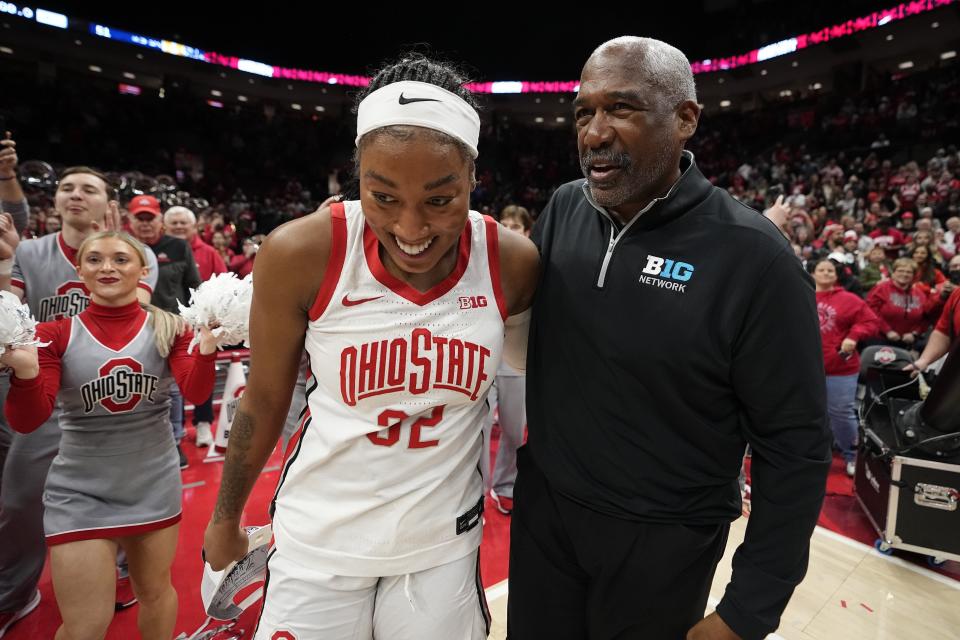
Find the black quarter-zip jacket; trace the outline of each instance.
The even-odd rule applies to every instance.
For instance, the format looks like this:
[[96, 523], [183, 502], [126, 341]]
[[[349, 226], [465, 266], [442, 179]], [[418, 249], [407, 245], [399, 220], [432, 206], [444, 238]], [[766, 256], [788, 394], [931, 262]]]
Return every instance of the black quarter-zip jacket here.
[[584, 179], [560, 186], [538, 220], [533, 237], [541, 252], [541, 278], [534, 304], [527, 369], [529, 450], [555, 491], [598, 512], [635, 521], [697, 525], [734, 521], [741, 513], [738, 477], [746, 443], [752, 445], [752, 510], [746, 539], [733, 558], [733, 578], [717, 610], [742, 638], [761, 637], [776, 628], [785, 605], [806, 571], [810, 535], [819, 515], [831, 456], [818, 319], [813, 283], [774, 224], [706, 181], [687, 151], [681, 162], [682, 176], [666, 196], [653, 202], [625, 226], [615, 224], [612, 215], [593, 203]]

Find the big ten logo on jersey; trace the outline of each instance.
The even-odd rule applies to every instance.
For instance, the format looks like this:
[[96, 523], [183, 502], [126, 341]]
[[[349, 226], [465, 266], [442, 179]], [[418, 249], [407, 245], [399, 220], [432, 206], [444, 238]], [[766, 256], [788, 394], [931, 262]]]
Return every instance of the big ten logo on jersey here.
[[686, 284], [691, 278], [695, 270], [694, 266], [686, 262], [647, 254], [646, 264], [643, 269], [639, 281], [643, 284], [677, 292], [684, 293], [686, 288]]
[[240, 399], [245, 389], [245, 385], [241, 385], [235, 389], [231, 397], [227, 402], [224, 408], [226, 412], [226, 421], [227, 427], [224, 432], [224, 438], [229, 438], [230, 428], [232, 424], [238, 408]]
[[60, 285], [53, 296], [41, 299], [38, 306], [38, 321], [43, 322], [77, 315], [86, 309], [89, 303], [89, 293], [85, 285], [78, 281], [70, 281]]
[[82, 385], [80, 390], [85, 413], [91, 413], [97, 404], [112, 413], [120, 413], [132, 411], [144, 397], [153, 403], [159, 377], [143, 373], [143, 365], [133, 358], [125, 357], [110, 360], [100, 367], [98, 378]]
[[482, 308], [489, 306], [486, 296], [481, 295], [479, 296], [461, 296], [458, 298], [459, 308], [462, 310]]
[[485, 368], [491, 355], [489, 348], [469, 341], [433, 335], [427, 328], [416, 328], [408, 336], [375, 341], [342, 349], [340, 360], [340, 380], [342, 399], [349, 406], [355, 406], [358, 402], [370, 397], [400, 392], [421, 395], [435, 388], [461, 393], [473, 400], [478, 398], [484, 382], [491, 379]]

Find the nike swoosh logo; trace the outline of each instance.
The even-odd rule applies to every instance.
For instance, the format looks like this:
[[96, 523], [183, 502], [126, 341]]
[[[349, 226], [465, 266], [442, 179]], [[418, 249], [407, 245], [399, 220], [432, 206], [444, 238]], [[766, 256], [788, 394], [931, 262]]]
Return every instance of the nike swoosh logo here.
[[404, 105], [417, 102], [432, 101], [440, 102], [441, 101], [437, 99], [421, 98], [407, 98], [401, 93], [399, 97], [399, 104]]
[[342, 301], [342, 305], [346, 307], [359, 305], [368, 302], [379, 299], [385, 297], [382, 295], [373, 297], [357, 299], [357, 300], [349, 300], [349, 293], [343, 297]]

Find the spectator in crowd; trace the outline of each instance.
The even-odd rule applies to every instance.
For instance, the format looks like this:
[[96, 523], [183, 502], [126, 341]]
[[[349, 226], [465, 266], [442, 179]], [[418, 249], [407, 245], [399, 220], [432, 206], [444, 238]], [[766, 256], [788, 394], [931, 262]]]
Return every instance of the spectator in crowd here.
[[947, 299], [943, 309], [920, 357], [908, 368], [921, 372], [927, 369], [942, 357], [947, 354], [955, 340], [960, 336], [960, 256], [956, 256], [950, 261], [948, 272], [950, 276], [949, 284], [953, 285], [952, 292]]
[[958, 248], [958, 242], [960, 242], [960, 217], [954, 216], [947, 219], [945, 223], [946, 230], [944, 234], [944, 243], [953, 254], [960, 253], [960, 248]]
[[169, 235], [184, 240], [189, 244], [194, 257], [201, 281], [205, 281], [218, 274], [225, 273], [227, 269], [224, 260], [214, 247], [203, 241], [198, 232], [196, 216], [192, 210], [182, 206], [176, 206], [168, 208], [163, 216], [163, 222], [164, 228]]
[[869, 291], [877, 284], [890, 278], [892, 271], [891, 265], [887, 260], [885, 250], [880, 246], [874, 246], [867, 254], [867, 258], [866, 263], [861, 272], [860, 281], [862, 286], [865, 291]]
[[947, 280], [944, 274], [939, 270], [931, 257], [930, 250], [928, 245], [917, 245], [908, 254], [917, 265], [917, 271], [915, 275], [915, 282], [929, 295], [938, 293], [938, 287]]
[[54, 233], [58, 232], [61, 228], [61, 221], [59, 217], [55, 215], [47, 215], [44, 221], [44, 234]]
[[221, 231], [216, 231], [211, 236], [211, 244], [218, 253], [226, 265], [230, 264], [235, 255], [235, 253], [229, 248], [227, 236]]
[[837, 265], [831, 260], [824, 258], [817, 261], [813, 272], [819, 316], [824, 365], [827, 378], [827, 400], [829, 420], [836, 446], [844, 457], [846, 474], [852, 477], [854, 473], [858, 430], [856, 414], [855, 400], [860, 361], [856, 346], [863, 340], [875, 336], [880, 329], [876, 316], [864, 300], [838, 286]]
[[242, 253], [233, 257], [230, 262], [230, 270], [235, 272], [241, 278], [250, 274], [253, 270], [254, 263], [259, 247], [263, 240], [263, 236], [256, 235], [244, 240], [242, 244]]
[[877, 228], [869, 234], [876, 244], [884, 248], [888, 258], [895, 259], [906, 241], [905, 237], [900, 230], [892, 226], [892, 221], [889, 216], [881, 216], [877, 222]]
[[911, 258], [901, 258], [894, 262], [892, 277], [878, 284], [870, 292], [867, 298], [867, 303], [877, 316], [880, 332], [886, 343], [903, 348], [922, 350], [925, 343], [924, 338], [932, 323], [939, 315], [944, 302], [937, 296], [929, 296], [913, 281], [917, 266]]

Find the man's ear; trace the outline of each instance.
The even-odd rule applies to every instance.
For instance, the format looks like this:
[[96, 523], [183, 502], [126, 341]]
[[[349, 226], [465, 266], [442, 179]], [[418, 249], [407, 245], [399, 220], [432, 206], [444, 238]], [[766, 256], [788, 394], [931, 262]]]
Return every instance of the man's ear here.
[[676, 116], [677, 120], [678, 133], [682, 141], [685, 142], [693, 136], [697, 128], [701, 110], [700, 106], [695, 102], [691, 100], [684, 100], [677, 108]]

